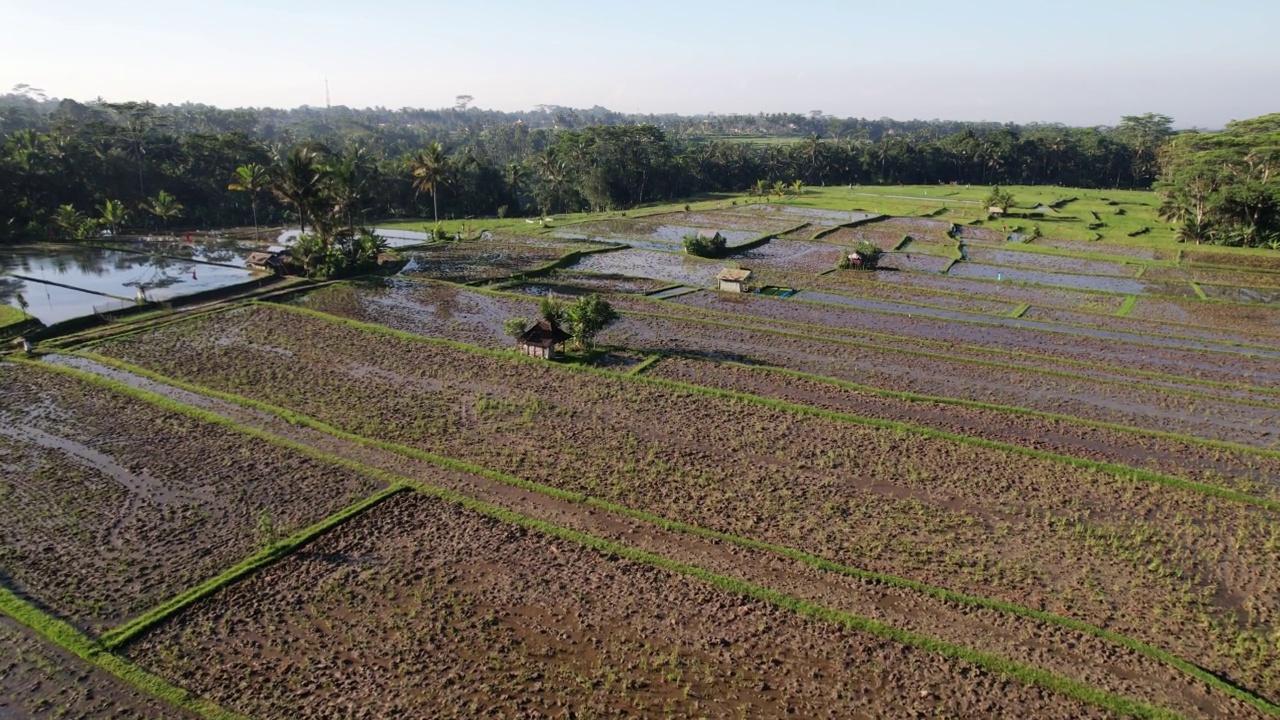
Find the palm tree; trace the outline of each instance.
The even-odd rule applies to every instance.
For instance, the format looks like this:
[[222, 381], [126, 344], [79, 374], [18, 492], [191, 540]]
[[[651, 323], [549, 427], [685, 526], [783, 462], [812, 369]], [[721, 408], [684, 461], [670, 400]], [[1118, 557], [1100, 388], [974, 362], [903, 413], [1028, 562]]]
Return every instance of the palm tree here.
[[504, 177], [510, 193], [516, 204], [517, 214], [521, 208], [521, 195], [526, 186], [528, 175], [528, 169], [522, 164], [513, 162], [508, 164], [505, 168]]
[[58, 207], [52, 215], [52, 222], [68, 236], [74, 238], [78, 237], [82, 227], [87, 219], [84, 214], [77, 210], [70, 204], [65, 204]]
[[293, 205], [299, 219], [301, 230], [305, 231], [320, 192], [323, 175], [319, 167], [319, 154], [315, 149], [303, 146], [295, 148], [278, 160], [272, 172], [271, 191], [285, 203]]
[[170, 220], [178, 218], [183, 214], [184, 206], [165, 190], [160, 190], [157, 196], [143, 205], [143, 209], [161, 219], [163, 227], [167, 230], [167, 224]]
[[259, 228], [256, 210], [256, 196], [270, 185], [270, 175], [268, 170], [265, 166], [255, 163], [249, 164], [240, 166], [234, 171], [231, 182], [228, 186], [228, 190], [248, 193], [252, 211], [255, 230], [255, 240], [259, 239]]
[[108, 199], [99, 208], [100, 215], [99, 222], [100, 224], [110, 230], [113, 236], [118, 235], [120, 227], [127, 222], [130, 213], [121, 201]]
[[410, 160], [410, 165], [415, 190], [422, 192], [430, 192], [432, 196], [434, 221], [438, 224], [438, 186], [445, 180], [448, 170], [448, 160], [440, 143], [433, 140], [426, 149]]
[[796, 196], [803, 195], [804, 191], [804, 182], [799, 179], [795, 179], [791, 184], [791, 190]]
[[28, 319], [29, 302], [21, 291], [15, 294], [15, 298], [23, 314], [24, 320]]

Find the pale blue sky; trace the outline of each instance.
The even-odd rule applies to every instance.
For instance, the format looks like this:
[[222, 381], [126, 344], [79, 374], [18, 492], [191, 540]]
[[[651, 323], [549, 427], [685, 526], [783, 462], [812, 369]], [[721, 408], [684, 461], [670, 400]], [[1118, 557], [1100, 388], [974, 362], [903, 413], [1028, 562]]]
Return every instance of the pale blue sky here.
[[226, 107], [324, 105], [324, 78], [328, 77], [334, 105], [431, 108], [452, 105], [457, 94], [473, 94], [479, 107], [525, 110], [541, 103], [586, 107], [599, 104], [620, 111], [704, 113], [817, 110], [842, 116], [1115, 124], [1121, 115], [1154, 111], [1173, 115], [1178, 126], [1216, 127], [1229, 120], [1280, 111], [1280, 0], [1120, 0], [941, 2], [815, 1], [782, 3], [667, 1], [617, 3], [550, 0], [507, 2], [228, 0], [197, 3], [180, 0], [0, 0], [0, 92], [23, 81], [60, 98], [205, 102]]

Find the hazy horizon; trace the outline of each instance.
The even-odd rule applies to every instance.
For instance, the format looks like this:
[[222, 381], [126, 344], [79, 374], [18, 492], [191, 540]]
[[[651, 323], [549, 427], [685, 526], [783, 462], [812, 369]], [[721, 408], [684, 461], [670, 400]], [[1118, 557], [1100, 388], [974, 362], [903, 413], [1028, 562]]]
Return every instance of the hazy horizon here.
[[207, 5], [130, 0], [111, 5], [70, 0], [39, 8], [0, 3], [17, 32], [0, 47], [0, 93], [21, 82], [40, 88], [52, 97], [242, 107], [324, 107], [326, 78], [333, 106], [449, 108], [457, 95], [474, 95], [476, 107], [506, 111], [530, 110], [541, 104], [588, 108], [599, 105], [623, 113], [700, 115], [822, 111], [840, 117], [1116, 125], [1121, 116], [1155, 112], [1171, 115], [1177, 127], [1219, 128], [1228, 121], [1280, 111], [1280, 50], [1266, 36], [1280, 21], [1280, 3], [1245, 0], [1222, 3], [1209, 12], [1187, 0], [1125, 4], [1086, 0], [1065, 12], [1035, 10], [1034, 3], [997, 0], [978, 12], [931, 0], [906, 8], [815, 1], [807, 7], [754, 10], [723, 2], [605, 7], [569, 0], [532, 5], [498, 2], [466, 6], [375, 0], [356, 7], [330, 0], [307, 3], [291, 0], [260, 4], [231, 0], [211, 11]]

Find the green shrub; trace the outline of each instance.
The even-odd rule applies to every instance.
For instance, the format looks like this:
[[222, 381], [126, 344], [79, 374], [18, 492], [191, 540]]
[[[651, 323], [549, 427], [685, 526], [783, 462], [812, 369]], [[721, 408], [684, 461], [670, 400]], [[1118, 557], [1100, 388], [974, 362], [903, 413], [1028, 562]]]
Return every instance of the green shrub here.
[[705, 237], [696, 233], [689, 233], [684, 238], [684, 248], [686, 253], [700, 257], [711, 258], [723, 258], [727, 253], [727, 240], [718, 232], [712, 237]]

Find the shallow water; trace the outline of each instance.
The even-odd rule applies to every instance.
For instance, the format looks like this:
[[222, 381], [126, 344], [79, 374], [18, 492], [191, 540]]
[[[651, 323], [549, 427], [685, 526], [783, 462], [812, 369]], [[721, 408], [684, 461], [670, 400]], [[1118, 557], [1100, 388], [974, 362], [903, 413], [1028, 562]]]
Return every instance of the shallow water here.
[[953, 265], [947, 274], [956, 277], [989, 279], [1015, 283], [1026, 283], [1062, 287], [1090, 291], [1097, 291], [1130, 294], [1144, 294], [1150, 291], [1148, 284], [1136, 279], [1085, 275], [1075, 275], [966, 262]]
[[[386, 241], [388, 247], [395, 248], [424, 244], [431, 241], [431, 236], [424, 232], [375, 228], [373, 233]], [[302, 230], [297, 228], [283, 231], [275, 238], [275, 242], [286, 246], [295, 243]]]
[[[148, 300], [161, 300], [237, 284], [251, 279], [254, 275], [247, 270], [130, 251], [65, 245], [36, 245], [0, 248], [0, 272], [19, 277], [10, 277], [0, 284], [0, 301], [17, 307], [16, 293], [21, 292], [29, 303], [29, 313], [47, 324], [131, 305], [139, 287], [144, 288]], [[58, 283], [70, 287], [61, 287], [49, 283]]]
[[[654, 229], [650, 237], [664, 242], [682, 244], [686, 235], [698, 233], [702, 229], [689, 226], [669, 225], [660, 225]], [[723, 236], [730, 247], [748, 242], [760, 236], [757, 232], [741, 230], [719, 229], [718, 232]]]

